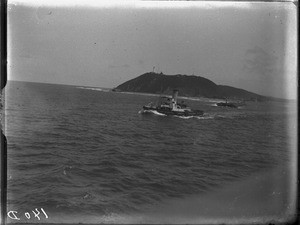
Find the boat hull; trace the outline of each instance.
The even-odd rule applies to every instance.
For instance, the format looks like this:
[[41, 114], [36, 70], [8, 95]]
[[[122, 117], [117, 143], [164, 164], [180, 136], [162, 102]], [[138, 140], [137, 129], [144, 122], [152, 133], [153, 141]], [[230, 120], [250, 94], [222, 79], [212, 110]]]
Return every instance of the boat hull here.
[[238, 108], [235, 104], [231, 103], [228, 103], [221, 102], [217, 103], [217, 106], [223, 107]]

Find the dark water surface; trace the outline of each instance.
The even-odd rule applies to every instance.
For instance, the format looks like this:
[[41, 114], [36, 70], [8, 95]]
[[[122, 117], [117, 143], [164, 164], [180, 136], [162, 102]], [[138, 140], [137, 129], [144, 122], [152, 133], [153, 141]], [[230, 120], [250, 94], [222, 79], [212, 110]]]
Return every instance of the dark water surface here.
[[89, 218], [97, 218], [95, 222], [115, 222], [112, 218], [122, 215], [137, 215], [141, 216], [166, 201], [185, 198], [195, 195], [204, 196], [223, 186], [276, 167], [289, 164], [291, 156], [291, 134], [288, 119], [295, 117], [296, 113], [291, 102], [250, 103], [239, 109], [218, 108], [212, 100], [191, 101], [185, 100], [192, 108], [203, 109], [206, 113], [204, 117], [187, 119], [154, 115], [146, 115], [139, 113], [143, 104], [156, 101], [156, 96], [108, 92], [72, 86], [18, 82], [9, 81], [5, 91], [5, 126], [8, 143], [8, 210], [15, 210], [21, 213], [37, 208], [43, 208], [49, 215], [47, 222], [58, 222], [50, 218], [60, 218], [62, 222], [72, 222], [72, 218], [79, 217], [85, 222], [90, 222]]

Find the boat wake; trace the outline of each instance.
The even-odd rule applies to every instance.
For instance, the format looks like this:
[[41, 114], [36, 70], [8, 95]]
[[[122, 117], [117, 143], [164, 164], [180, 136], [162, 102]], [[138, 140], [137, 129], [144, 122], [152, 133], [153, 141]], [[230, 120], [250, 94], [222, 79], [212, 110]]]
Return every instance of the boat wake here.
[[[184, 116], [172, 115], [172, 117], [174, 117], [182, 119], [193, 119], [191, 118], [198, 119], [214, 119], [215, 117], [210, 115], [206, 113], [201, 116]], [[137, 112], [140, 114], [151, 114], [159, 116], [168, 116], [165, 114], [157, 112], [159, 111], [153, 110], [144, 110], [144, 109]]]
[[[222, 114], [216, 113], [204, 113], [203, 115], [199, 116], [185, 116], [173, 115], [169, 115], [169, 117], [172, 117], [182, 119], [197, 119], [201, 120], [214, 119], [233, 119], [241, 117], [244, 114], [230, 114], [226, 113]], [[138, 112], [140, 114], [149, 115], [164, 116], [162, 117], [168, 116], [155, 110], [147, 110], [143, 109]]]
[[141, 110], [140, 109], [139, 114], [152, 114], [160, 116], [168, 116], [162, 113], [157, 112], [159, 111], [153, 110]]
[[176, 117], [182, 119], [194, 119], [192, 118], [197, 119], [203, 120], [208, 119], [213, 119], [216, 117], [206, 114], [205, 116], [205, 114], [201, 116], [179, 116], [175, 115], [172, 117]]

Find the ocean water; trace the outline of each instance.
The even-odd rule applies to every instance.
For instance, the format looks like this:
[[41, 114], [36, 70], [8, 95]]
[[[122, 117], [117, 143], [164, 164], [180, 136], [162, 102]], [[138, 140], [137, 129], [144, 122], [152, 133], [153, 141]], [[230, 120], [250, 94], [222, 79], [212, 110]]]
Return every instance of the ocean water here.
[[[128, 221], [145, 222], [143, 219], [166, 202], [178, 201], [196, 196], [205, 198], [215, 191], [233, 183], [278, 167], [286, 167], [291, 163], [292, 153], [291, 141], [295, 133], [291, 132], [292, 127], [289, 121], [296, 116], [295, 103], [287, 102], [250, 103], [237, 109], [215, 107], [215, 101], [207, 99], [194, 100], [184, 99], [192, 108], [204, 110], [206, 115], [196, 118], [183, 118], [140, 113], [142, 106], [157, 99], [154, 95], [131, 94], [110, 92], [105, 89], [10, 81], [5, 89], [5, 133], [8, 144], [8, 197], [7, 208], [18, 212], [19, 221], [9, 220], [12, 222], [47, 222], [120, 223]], [[33, 217], [29, 220], [23, 215], [37, 208], [43, 208], [47, 215], [47, 219], [41, 214], [41, 221]], [[177, 223], [171, 214], [169, 222]], [[152, 222], [162, 222], [153, 218]], [[124, 218], [135, 218], [135, 220], [128, 220]]]

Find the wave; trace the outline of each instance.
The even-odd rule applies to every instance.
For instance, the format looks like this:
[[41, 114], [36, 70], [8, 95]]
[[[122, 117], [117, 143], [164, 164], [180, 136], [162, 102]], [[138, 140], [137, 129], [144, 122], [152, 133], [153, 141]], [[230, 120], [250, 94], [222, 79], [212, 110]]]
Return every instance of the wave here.
[[[249, 223], [256, 221], [259, 223], [284, 222], [288, 218], [293, 215], [296, 206], [295, 201], [290, 201], [290, 206], [287, 210], [286, 204], [281, 201], [290, 194], [290, 188], [293, 182], [284, 175], [289, 172], [289, 168], [282, 166], [278, 166], [263, 172], [254, 173], [250, 176], [246, 178], [242, 178], [231, 182], [227, 182], [223, 185], [205, 192], [190, 195], [177, 198], [167, 198], [159, 202], [150, 205], [137, 211], [123, 212], [112, 212], [109, 210], [101, 210], [98, 212], [93, 211], [88, 214], [83, 211], [81, 213], [62, 216], [61, 214], [56, 213], [52, 213], [51, 222], [63, 223], [120, 224], [172, 224], [176, 223], [185, 224], [218, 224], [222, 223], [237, 224]], [[92, 202], [93, 197], [91, 192], [84, 192], [82, 198]], [[254, 195], [262, 196], [263, 201], [259, 198], [253, 198]], [[278, 186], [276, 184], [283, 184]]]
[[100, 88], [92, 87], [76, 87], [80, 89], [92, 90], [97, 91], [108, 92], [111, 90], [109, 89]]

